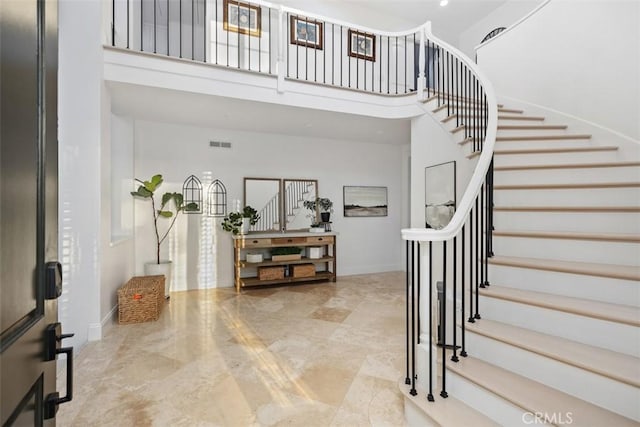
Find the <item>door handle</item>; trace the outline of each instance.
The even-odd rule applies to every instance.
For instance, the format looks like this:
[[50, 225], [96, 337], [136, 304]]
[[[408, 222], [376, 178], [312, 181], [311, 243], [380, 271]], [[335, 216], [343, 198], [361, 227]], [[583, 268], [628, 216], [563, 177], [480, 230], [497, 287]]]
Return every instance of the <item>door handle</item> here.
[[74, 336], [74, 334], [61, 334], [61, 323], [49, 324], [45, 331], [45, 344], [44, 361], [51, 361], [56, 360], [58, 354], [66, 354], [66, 395], [61, 398], [59, 392], [50, 393], [45, 399], [44, 406], [44, 419], [54, 418], [57, 412], [59, 404], [70, 402], [73, 398], [73, 347], [61, 347], [61, 343], [63, 339]]

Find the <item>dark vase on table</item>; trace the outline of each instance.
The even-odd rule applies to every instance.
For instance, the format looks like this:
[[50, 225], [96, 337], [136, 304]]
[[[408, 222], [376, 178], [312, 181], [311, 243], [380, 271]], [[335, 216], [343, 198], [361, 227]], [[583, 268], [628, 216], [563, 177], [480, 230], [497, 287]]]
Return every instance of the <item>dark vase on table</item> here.
[[330, 218], [330, 212], [321, 212], [321, 218], [322, 222], [329, 222]]

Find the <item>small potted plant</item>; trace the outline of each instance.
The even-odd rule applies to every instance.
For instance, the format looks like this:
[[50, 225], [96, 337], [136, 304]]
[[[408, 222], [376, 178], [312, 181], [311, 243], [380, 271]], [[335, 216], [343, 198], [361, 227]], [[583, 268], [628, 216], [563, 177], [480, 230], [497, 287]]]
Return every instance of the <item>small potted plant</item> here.
[[299, 247], [275, 247], [270, 250], [272, 258], [270, 259], [273, 261], [287, 261], [300, 260], [302, 255], [301, 256], [302, 249]]
[[254, 225], [259, 221], [260, 217], [255, 209], [250, 206], [245, 206], [241, 212], [230, 212], [223, 220], [221, 225], [224, 230], [230, 232], [235, 235], [240, 234], [247, 234], [250, 227]]
[[[185, 204], [183, 198], [182, 194], [175, 192], [168, 192], [164, 193], [158, 207], [154, 196], [158, 188], [162, 184], [163, 180], [162, 175], [158, 174], [147, 180], [134, 179], [140, 184], [136, 191], [130, 192], [133, 197], [151, 201], [152, 213], [156, 244], [155, 262], [145, 264], [145, 275], [159, 275], [161, 274], [165, 276], [165, 298], [169, 298], [171, 270], [171, 261], [160, 259], [160, 249], [162, 244], [169, 234], [175, 223], [180, 212], [187, 211], [198, 211], [199, 207], [197, 203], [193, 202]], [[167, 219], [171, 218], [171, 221], [162, 234], [159, 229], [159, 222], [162, 218]]]
[[319, 209], [320, 212], [321, 220], [322, 223], [328, 223], [330, 220], [330, 215], [333, 211], [333, 202], [328, 198], [324, 198], [316, 197], [315, 201], [310, 200], [304, 201], [303, 206], [311, 211], [312, 211], [312, 227], [317, 223], [316, 218], [316, 213]]

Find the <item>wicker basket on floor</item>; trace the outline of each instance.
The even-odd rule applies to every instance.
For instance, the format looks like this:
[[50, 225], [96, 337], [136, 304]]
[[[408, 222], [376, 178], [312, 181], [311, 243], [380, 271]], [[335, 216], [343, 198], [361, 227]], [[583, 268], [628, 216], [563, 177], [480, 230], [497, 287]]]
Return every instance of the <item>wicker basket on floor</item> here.
[[118, 290], [119, 324], [127, 324], [144, 322], [158, 319], [165, 303], [164, 296], [164, 287], [165, 277], [161, 275], [154, 276], [138, 276], [134, 277]]

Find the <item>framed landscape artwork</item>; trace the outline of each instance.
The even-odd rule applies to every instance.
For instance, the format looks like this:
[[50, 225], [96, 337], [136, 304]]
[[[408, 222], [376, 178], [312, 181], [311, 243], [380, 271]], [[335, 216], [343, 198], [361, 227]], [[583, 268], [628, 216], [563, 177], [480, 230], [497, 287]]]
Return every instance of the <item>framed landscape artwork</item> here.
[[261, 36], [261, 7], [233, 0], [224, 0], [223, 23], [224, 30], [259, 37]]
[[313, 20], [298, 16], [290, 16], [290, 43], [293, 44], [304, 46], [320, 50], [323, 50], [323, 23]]
[[375, 49], [376, 39], [375, 35], [350, 29], [348, 31], [348, 52], [349, 56], [375, 62]]
[[425, 218], [426, 228], [439, 229], [443, 228], [449, 223], [455, 212], [456, 206], [456, 166], [455, 161], [425, 167]]
[[344, 217], [379, 217], [388, 215], [387, 187], [363, 186], [343, 186]]

